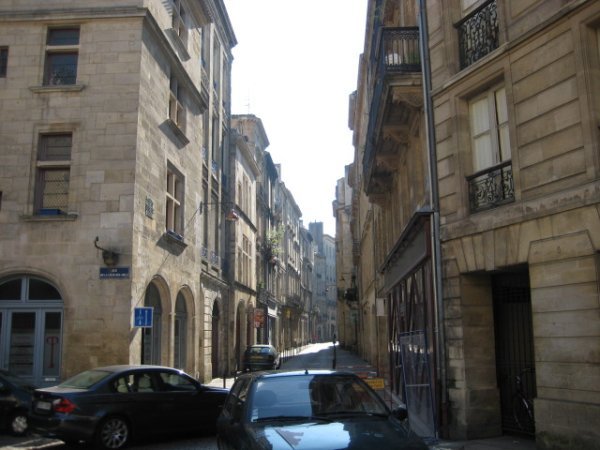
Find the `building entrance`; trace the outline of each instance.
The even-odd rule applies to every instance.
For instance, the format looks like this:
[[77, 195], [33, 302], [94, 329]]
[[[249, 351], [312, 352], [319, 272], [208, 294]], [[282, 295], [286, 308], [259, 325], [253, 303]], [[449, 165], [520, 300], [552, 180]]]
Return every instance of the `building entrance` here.
[[57, 289], [45, 280], [27, 276], [19, 276], [6, 279], [0, 281], [0, 366], [7, 369], [31, 383], [38, 386], [56, 385], [60, 380], [62, 340], [63, 299]]
[[509, 433], [516, 432], [531, 435], [535, 434], [533, 411], [533, 399], [536, 395], [535, 370], [535, 362], [534, 358], [531, 301], [528, 270], [496, 274], [492, 278], [492, 283], [496, 345], [496, 364], [497, 378], [501, 400], [502, 424], [503, 431]]

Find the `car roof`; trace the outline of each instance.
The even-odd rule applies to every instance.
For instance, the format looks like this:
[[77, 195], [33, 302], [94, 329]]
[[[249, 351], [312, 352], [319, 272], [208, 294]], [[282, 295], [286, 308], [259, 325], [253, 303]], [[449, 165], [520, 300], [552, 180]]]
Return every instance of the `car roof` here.
[[261, 379], [266, 378], [278, 378], [309, 375], [329, 375], [357, 377], [357, 375], [353, 372], [324, 369], [305, 369], [301, 370], [280, 370], [262, 371], [246, 372], [238, 377]]
[[180, 373], [185, 373], [178, 369], [170, 367], [157, 365], [109, 365], [111, 366], [106, 366], [90, 368], [89, 370], [93, 370], [113, 372], [119, 372], [131, 370], [167, 370]]

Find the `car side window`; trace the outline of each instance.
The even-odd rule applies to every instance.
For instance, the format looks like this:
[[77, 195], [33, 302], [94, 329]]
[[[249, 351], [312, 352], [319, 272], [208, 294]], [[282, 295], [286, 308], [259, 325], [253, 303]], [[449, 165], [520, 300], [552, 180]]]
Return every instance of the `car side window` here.
[[247, 394], [250, 383], [250, 379], [238, 379], [232, 388], [223, 409], [227, 412], [233, 417], [239, 416], [245, 404]]
[[114, 380], [112, 384], [112, 388], [114, 392], [123, 393], [127, 393], [131, 392], [132, 388], [133, 377], [130, 375], [119, 376], [116, 380]]
[[133, 387], [135, 392], [145, 393], [149, 392], [153, 392], [157, 391], [154, 381], [150, 373], [140, 373], [135, 375], [135, 379]]
[[163, 386], [163, 390], [168, 391], [196, 391], [197, 389], [196, 385], [192, 381], [185, 377], [181, 375], [176, 373], [164, 372], [159, 373]]

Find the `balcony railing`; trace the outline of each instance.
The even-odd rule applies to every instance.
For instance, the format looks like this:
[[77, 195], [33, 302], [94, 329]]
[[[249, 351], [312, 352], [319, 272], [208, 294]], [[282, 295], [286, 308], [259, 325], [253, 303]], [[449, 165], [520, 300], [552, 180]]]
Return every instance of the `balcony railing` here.
[[491, 209], [503, 204], [509, 203], [514, 201], [514, 187], [511, 160], [505, 162], [467, 177], [467, 181], [469, 185], [469, 192], [470, 208], [471, 212], [476, 212]]
[[419, 72], [421, 71], [419, 40], [419, 27], [403, 27], [393, 28], [383, 27], [379, 29], [378, 49], [371, 56], [371, 64], [376, 67], [375, 76], [375, 81], [369, 115], [368, 135], [363, 162], [364, 173], [368, 175], [374, 156], [375, 139], [378, 123], [379, 111], [383, 101], [384, 89], [390, 75]]
[[460, 65], [462, 70], [463, 69], [474, 63], [499, 47], [499, 30], [496, 0], [490, 0], [482, 5], [470, 14], [461, 20], [456, 26], [458, 30], [459, 40]]

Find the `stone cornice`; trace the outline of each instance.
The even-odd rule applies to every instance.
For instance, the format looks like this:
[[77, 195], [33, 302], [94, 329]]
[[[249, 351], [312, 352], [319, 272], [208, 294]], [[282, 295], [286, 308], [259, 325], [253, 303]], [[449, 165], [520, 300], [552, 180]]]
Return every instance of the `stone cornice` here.
[[143, 17], [148, 13], [146, 8], [132, 6], [128, 7], [118, 6], [120, 7], [77, 8], [38, 9], [32, 10], [0, 10], [0, 19], [8, 21], [25, 21], [38, 20], [43, 21], [60, 19], [61, 20], [79, 20], [87, 18], [107, 18], [130, 17]]

